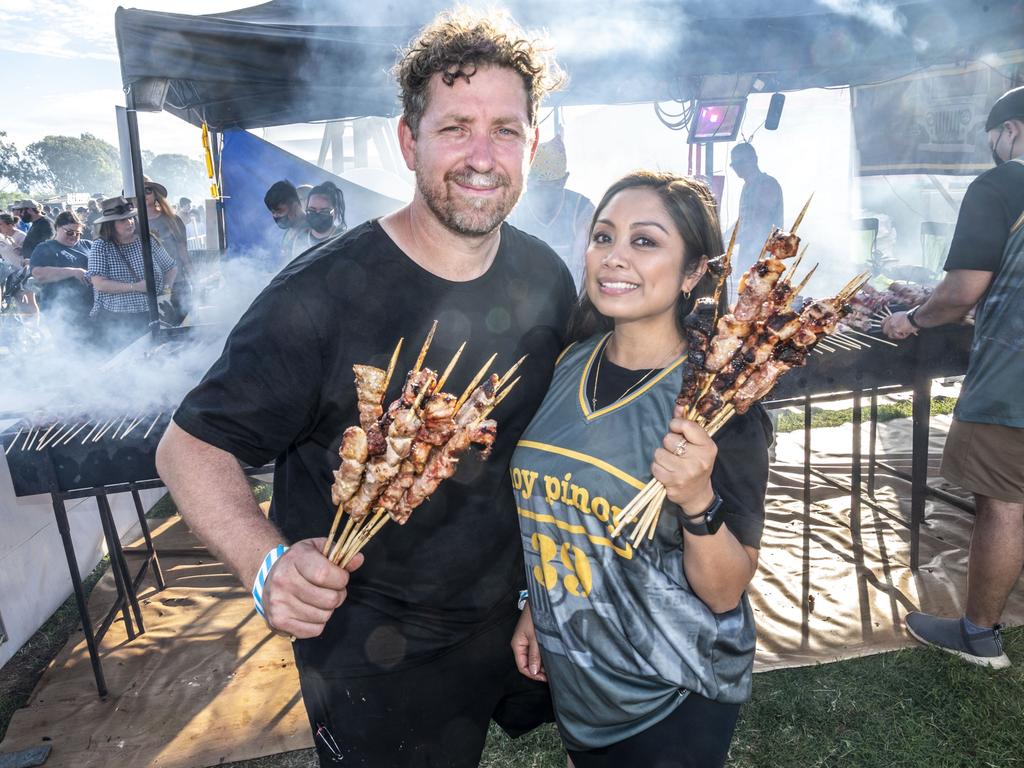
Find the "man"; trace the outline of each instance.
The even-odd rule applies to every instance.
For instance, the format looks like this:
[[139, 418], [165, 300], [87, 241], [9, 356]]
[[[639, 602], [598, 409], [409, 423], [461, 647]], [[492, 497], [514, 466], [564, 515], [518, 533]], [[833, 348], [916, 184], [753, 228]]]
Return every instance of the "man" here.
[[182, 218], [182, 220], [187, 222], [190, 212], [191, 212], [192, 202], [189, 198], [180, 196], [176, 213]]
[[980, 175], [969, 186], [962, 203], [945, 268], [947, 273], [927, 302], [909, 312], [894, 313], [882, 327], [891, 338], [902, 339], [923, 329], [958, 321], [977, 305], [975, 330], [970, 363], [945, 446], [941, 476], [975, 494], [976, 514], [969, 557], [966, 611], [960, 618], [941, 618], [915, 611], [907, 615], [907, 626], [914, 638], [984, 667], [1003, 668], [1011, 664], [1002, 647], [998, 623], [1008, 597], [1024, 567], [1024, 400], [1021, 396], [1021, 383], [1024, 379], [1024, 90], [1023, 86], [1007, 92], [992, 107], [985, 127], [996, 167]]
[[561, 134], [557, 134], [551, 141], [539, 145], [529, 173], [527, 189], [508, 221], [515, 226], [539, 238], [553, 248], [569, 268], [578, 289], [581, 283], [590, 227], [595, 208], [592, 202], [584, 196], [565, 188], [568, 177], [566, 151]]
[[750, 143], [740, 143], [731, 152], [731, 166], [738, 177], [744, 182], [739, 205], [737, 248], [732, 274], [738, 279], [757, 259], [773, 226], [783, 227], [783, 195], [781, 187], [775, 178], [760, 170], [755, 149]]
[[21, 221], [28, 222], [30, 226], [22, 246], [22, 255], [24, 259], [30, 259], [33, 251], [37, 245], [53, 237], [53, 227], [51, 221], [42, 214], [40, 204], [34, 200], [28, 199], [19, 202]]
[[[221, 358], [181, 405], [158, 450], [158, 468], [192, 530], [249, 586], [266, 563], [262, 603], [270, 627], [300, 639], [294, 645], [303, 694], [322, 765], [395, 766], [477, 766], [491, 717], [514, 736], [551, 717], [547, 690], [517, 673], [509, 646], [524, 576], [516, 512], [507, 465], [516, 441], [542, 399], [557, 356], [573, 295], [571, 277], [553, 251], [503, 222], [517, 200], [536, 144], [539, 101], [561, 76], [511, 19], [461, 10], [440, 16], [410, 45], [396, 69], [404, 103], [398, 142], [417, 183], [412, 203], [380, 220], [370, 221], [299, 256], [275, 278], [234, 328]], [[499, 425], [493, 456], [485, 463], [468, 456], [404, 526], [388, 525], [344, 571], [319, 554], [335, 513], [329, 494], [341, 432], [358, 421], [352, 364], [386, 365], [397, 340], [406, 339], [386, 401], [393, 399], [434, 319], [440, 323], [425, 364], [443, 369], [463, 340], [467, 348], [445, 389], [459, 393], [493, 352], [502, 371], [525, 353], [521, 383], [493, 415]], [[238, 458], [255, 466], [277, 457], [271, 519], [264, 519], [238, 466]]]
[[274, 183], [267, 191], [264, 198], [264, 203], [278, 228], [285, 230], [281, 245], [281, 254], [285, 261], [290, 261], [296, 241], [309, 230], [303, 204], [300, 200], [296, 187], [288, 180], [281, 180]]

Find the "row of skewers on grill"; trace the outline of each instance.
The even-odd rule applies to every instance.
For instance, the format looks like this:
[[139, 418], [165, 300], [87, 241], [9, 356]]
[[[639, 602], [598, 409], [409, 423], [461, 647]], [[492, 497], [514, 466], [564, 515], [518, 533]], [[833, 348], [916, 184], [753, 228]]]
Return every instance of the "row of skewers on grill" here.
[[850, 331], [870, 332], [879, 330], [885, 319], [892, 314], [893, 307], [908, 309], [921, 305], [930, 297], [933, 289], [919, 284], [900, 282], [893, 282], [882, 291], [866, 284], [850, 301], [850, 311], [843, 321], [843, 325]]
[[[818, 349], [826, 335], [835, 346], [847, 345], [831, 337], [848, 311], [851, 298], [866, 284], [869, 274], [855, 276], [832, 298], [806, 300], [800, 306], [793, 303], [817, 268], [812, 268], [798, 284], [793, 281], [803, 255], [796, 231], [811, 201], [806, 204], [789, 233], [773, 228], [756, 263], [740, 278], [737, 299], [731, 310], [719, 317], [719, 300], [730, 271], [736, 231], [720, 263], [717, 287], [712, 297], [700, 299], [683, 323], [688, 355], [683, 367], [683, 380], [676, 404], [685, 407], [686, 418], [696, 421], [712, 436], [735, 414], [742, 414], [770, 393], [780, 377], [788, 370], [804, 365], [809, 353]], [[616, 517], [613, 535], [619, 535], [628, 524], [635, 523], [631, 538], [635, 546], [645, 537], [653, 538], [666, 493], [664, 486], [653, 478]], [[795, 258], [790, 268], [784, 261]]]
[[322, 552], [335, 563], [345, 566], [391, 519], [403, 526], [414, 511], [447, 479], [455, 473], [459, 460], [472, 445], [478, 446], [482, 460], [489, 456], [497, 431], [497, 423], [488, 417], [520, 380], [514, 376], [525, 357], [516, 362], [503, 376], [488, 372], [497, 355], [491, 355], [459, 397], [443, 390], [465, 347], [464, 342], [441, 374], [422, 366], [438, 323], [434, 322], [413, 368], [408, 372], [400, 396], [385, 409], [383, 403], [403, 341], [399, 339], [387, 370], [365, 365], [353, 365], [360, 425], [346, 428], [339, 449], [341, 465], [335, 473], [331, 492], [336, 514]]
[[69, 445], [78, 438], [81, 445], [98, 442], [103, 439], [116, 440], [123, 440], [133, 433], [141, 434], [143, 441], [148, 438], [166, 411], [160, 411], [151, 418], [149, 409], [134, 414], [126, 413], [109, 419], [88, 417], [55, 420], [39, 425], [31, 423], [19, 427], [14, 437], [5, 449], [5, 456], [15, 450], [28, 451], [41, 451], [47, 448]]

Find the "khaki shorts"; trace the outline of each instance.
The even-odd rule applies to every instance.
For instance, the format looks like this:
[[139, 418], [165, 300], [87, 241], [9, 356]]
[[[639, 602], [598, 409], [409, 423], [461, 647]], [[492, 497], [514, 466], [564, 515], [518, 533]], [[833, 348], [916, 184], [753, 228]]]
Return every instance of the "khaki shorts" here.
[[954, 418], [945, 445], [940, 472], [943, 478], [975, 494], [1011, 503], [1024, 503], [1024, 429], [999, 425], [960, 421]]

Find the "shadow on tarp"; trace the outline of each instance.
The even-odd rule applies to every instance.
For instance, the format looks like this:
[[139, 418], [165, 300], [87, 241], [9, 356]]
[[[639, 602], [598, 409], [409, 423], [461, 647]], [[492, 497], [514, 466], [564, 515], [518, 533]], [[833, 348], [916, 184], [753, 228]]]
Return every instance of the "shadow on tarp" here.
[[[28, 706], [16, 713], [0, 750], [14, 750], [49, 742], [54, 748], [47, 766], [85, 768], [116, 765], [198, 768], [312, 746], [289, 643], [269, 633], [253, 612], [250, 595], [194, 541], [179, 518], [170, 518], [156, 530], [156, 546], [176, 555], [162, 558], [170, 587], [163, 593], [143, 592], [147, 634], [125, 644], [122, 624], [113, 625], [104, 643], [104, 668], [112, 694], [106, 702], [98, 701], [81, 633], [72, 638], [42, 678]], [[903, 616], [914, 607], [954, 616], [961, 610], [972, 517], [961, 510], [929, 499], [921, 535], [921, 569], [916, 575], [909, 570], [909, 529], [899, 522], [910, 518], [909, 483], [884, 474], [878, 476], [876, 499], [882, 510], [863, 505], [858, 533], [851, 532], [848, 495], [814, 478], [810, 516], [803, 513], [802, 432], [780, 435], [778, 462], [773, 469], [759, 571], [749, 591], [759, 634], [755, 670], [762, 671], [851, 658], [914, 645], [904, 629]], [[814, 465], [849, 481], [851, 426], [813, 431]], [[910, 419], [882, 424], [879, 437], [890, 461], [909, 466]], [[1024, 622], [1024, 589], [1013, 594], [1004, 618], [1010, 625]], [[92, 605], [98, 612], [112, 601], [113, 587], [109, 573], [93, 593]], [[947, 418], [933, 420], [932, 467], [937, 468]]]

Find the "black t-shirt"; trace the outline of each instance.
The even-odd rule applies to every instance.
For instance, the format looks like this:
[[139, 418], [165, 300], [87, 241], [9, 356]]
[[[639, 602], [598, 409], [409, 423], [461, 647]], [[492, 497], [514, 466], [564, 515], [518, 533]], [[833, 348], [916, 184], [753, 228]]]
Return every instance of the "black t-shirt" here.
[[[52, 312], [60, 307], [78, 317], [88, 316], [93, 304], [93, 288], [73, 278], [69, 278], [55, 282], [40, 284], [40, 295], [41, 305], [44, 312]], [[49, 240], [36, 247], [32, 254], [30, 265], [32, 269], [39, 267], [70, 267], [88, 269], [88, 258], [93, 242], [86, 240], [79, 240], [74, 246], [65, 246], [55, 240]]]
[[[759, 548], [764, 524], [764, 507], [769, 469], [768, 451], [772, 435], [772, 425], [766, 411], [759, 403], [742, 415], [734, 415], [714, 437], [719, 450], [712, 473], [712, 486], [723, 499], [722, 521], [743, 545]], [[634, 385], [652, 371], [627, 369], [616, 365], [603, 357], [598, 376], [596, 365], [592, 366], [586, 385], [586, 398], [593, 398], [595, 374], [597, 377], [597, 408], [603, 408], [620, 399], [626, 391], [635, 391]], [[666, 415], [666, 432], [669, 419]]]
[[969, 185], [961, 205], [949, 253], [945, 265], [945, 270], [964, 269], [998, 272], [1010, 230], [1024, 212], [1024, 164], [1017, 162], [1007, 162], [981, 174]]
[[403, 528], [390, 522], [365, 550], [366, 562], [352, 577], [347, 603], [333, 615], [321, 637], [298, 643], [299, 663], [324, 675], [368, 674], [400, 667], [437, 654], [515, 611], [514, 593], [523, 583], [522, 555], [508, 465], [514, 446], [543, 398], [564, 339], [564, 330], [574, 295], [572, 279], [562, 261], [544, 243], [505, 224], [494, 262], [484, 275], [468, 282], [451, 282], [429, 273], [405, 255], [374, 220], [301, 255], [284, 269], [258, 297], [230, 334], [221, 357], [176, 411], [175, 422], [187, 432], [256, 466], [276, 457], [274, 495], [270, 515], [289, 541], [327, 535], [334, 515], [329, 495], [343, 429], [358, 422], [352, 365], [359, 363], [385, 367], [399, 337], [406, 339], [385, 401], [394, 400], [434, 319], [439, 325], [425, 364], [441, 371], [464, 340], [467, 346], [445, 389], [457, 395], [492, 354], [498, 354], [492, 370], [500, 374], [526, 353], [519, 385], [493, 413], [499, 427], [492, 457], [485, 463], [470, 453]]
[[35, 248], [42, 243], [52, 238], [54, 233], [53, 226], [49, 219], [44, 216], [36, 220], [29, 229], [22, 244], [22, 258], [31, 258]]

